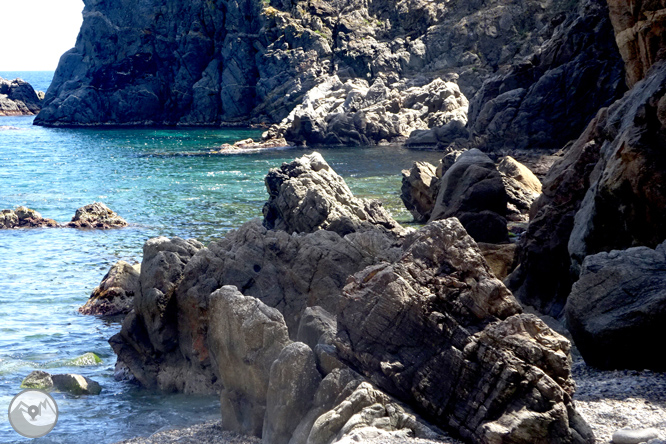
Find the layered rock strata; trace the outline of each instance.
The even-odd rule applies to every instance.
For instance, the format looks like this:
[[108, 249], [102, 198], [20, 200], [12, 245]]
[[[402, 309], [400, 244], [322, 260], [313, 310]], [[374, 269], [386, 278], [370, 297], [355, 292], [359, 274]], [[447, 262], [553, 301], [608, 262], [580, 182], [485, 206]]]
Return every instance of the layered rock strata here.
[[32, 115], [38, 114], [42, 106], [43, 97], [36, 92], [30, 84], [21, 79], [7, 80], [0, 77], [0, 116], [9, 116]]

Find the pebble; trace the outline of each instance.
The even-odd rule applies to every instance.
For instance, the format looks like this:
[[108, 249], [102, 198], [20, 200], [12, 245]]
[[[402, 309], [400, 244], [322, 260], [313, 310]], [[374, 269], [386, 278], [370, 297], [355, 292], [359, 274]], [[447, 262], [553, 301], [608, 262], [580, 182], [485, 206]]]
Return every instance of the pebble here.
[[659, 437], [659, 431], [654, 428], [646, 428], [644, 429], [638, 429], [634, 430], [628, 429], [622, 429], [613, 433], [612, 438], [612, 442], [615, 444], [638, 444], [648, 442], [648, 441]]

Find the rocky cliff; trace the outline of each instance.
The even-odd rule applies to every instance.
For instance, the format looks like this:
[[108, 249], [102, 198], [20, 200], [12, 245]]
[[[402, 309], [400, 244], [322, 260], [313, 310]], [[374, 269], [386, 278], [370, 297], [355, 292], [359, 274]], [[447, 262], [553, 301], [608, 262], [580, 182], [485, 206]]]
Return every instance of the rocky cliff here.
[[[467, 100], [480, 93], [472, 102], [474, 144], [483, 149], [483, 141], [504, 137], [510, 147], [517, 131], [534, 135], [519, 139], [552, 149], [573, 138], [599, 107], [614, 99], [622, 88], [621, 62], [612, 41], [605, 3], [593, 0], [578, 3], [565, 0], [534, 2], [486, 0], [472, 2], [434, 3], [423, 0], [304, 0], [122, 1], [112, 4], [98, 0], [86, 0], [83, 23], [75, 48], [63, 54], [37, 125], [219, 125], [227, 123], [279, 123], [265, 137], [285, 137], [289, 142], [316, 144], [367, 144], [404, 140], [417, 130], [439, 128], [435, 137], [414, 144], [445, 144], [458, 138], [466, 138]], [[490, 109], [503, 110], [501, 122], [491, 123]]]

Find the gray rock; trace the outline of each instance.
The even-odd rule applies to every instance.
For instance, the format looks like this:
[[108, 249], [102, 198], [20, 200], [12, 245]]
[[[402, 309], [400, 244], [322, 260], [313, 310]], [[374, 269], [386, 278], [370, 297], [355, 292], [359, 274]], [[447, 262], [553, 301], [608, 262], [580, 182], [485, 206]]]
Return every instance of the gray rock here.
[[271, 229], [302, 233], [307, 233], [323, 229], [343, 235], [365, 228], [379, 226], [389, 229], [401, 229], [378, 201], [356, 198], [341, 177], [335, 173], [319, 153], [315, 152], [283, 165], [278, 169], [271, 169], [265, 179], [266, 187], [270, 197], [263, 209], [265, 227]]
[[266, 412], [263, 425], [262, 440], [268, 444], [288, 444], [301, 420], [311, 409], [316, 393], [322, 378], [316, 366], [314, 353], [309, 346], [301, 342], [296, 342], [286, 346], [272, 365], [270, 371], [270, 376], [266, 400]]
[[542, 190], [542, 185], [538, 178], [524, 165], [509, 156], [504, 156], [496, 166], [501, 175], [508, 198], [508, 211], [510, 214], [509, 218], [515, 221], [527, 221], [527, 216], [533, 203], [539, 196]]
[[659, 437], [659, 430], [652, 428], [647, 428], [645, 429], [639, 429], [635, 430], [623, 429], [617, 431], [613, 433], [612, 440], [612, 444], [637, 444], [650, 441]]
[[411, 169], [402, 171], [402, 176], [401, 199], [407, 209], [412, 214], [415, 222], [424, 223], [430, 219], [431, 213], [436, 201], [438, 189], [438, 178], [436, 174], [437, 170], [435, 166], [425, 162], [415, 162]]
[[338, 356], [335, 346], [330, 344], [317, 344], [314, 349], [314, 351], [317, 363], [317, 367], [322, 375], [328, 375], [336, 369], [340, 369], [347, 368], [347, 365], [342, 362]]
[[313, 350], [321, 342], [329, 342], [334, 337], [337, 330], [335, 316], [331, 314], [318, 305], [313, 307], [308, 307], [303, 311], [296, 336], [296, 340], [305, 343]]
[[133, 266], [124, 261], [118, 261], [111, 268], [104, 277], [99, 286], [95, 288], [86, 304], [78, 309], [79, 312], [86, 315], [91, 315], [112, 316], [129, 313], [134, 307], [134, 296], [140, 293], [141, 289], [140, 282], [140, 273], [141, 265], [137, 264]]
[[27, 389], [50, 390], [54, 385], [51, 374], [43, 371], [36, 370], [32, 372], [27, 376], [23, 380], [21, 384], [21, 388]]
[[567, 324], [577, 346], [587, 363], [599, 368], [624, 368], [666, 370], [666, 357], [660, 353], [655, 353], [651, 344], [644, 339], [661, 335], [666, 316], [666, 242], [654, 250], [644, 247], [637, 247], [622, 251], [615, 251], [588, 256], [583, 263], [579, 280], [574, 284], [565, 308]]
[[436, 203], [431, 215], [430, 221], [451, 217], [457, 217], [471, 236], [476, 240], [482, 242], [495, 243], [509, 240], [505, 216], [506, 212], [507, 197], [500, 173], [496, 170], [494, 162], [477, 148], [463, 153], [442, 177]]
[[[267, 405], [267, 397], [271, 367], [282, 351], [290, 342], [284, 319], [278, 310], [267, 306], [254, 297], [242, 295], [234, 286], [225, 286], [210, 295], [209, 308], [208, 345], [222, 388], [221, 395], [222, 425], [227, 430], [261, 437]], [[272, 414], [278, 414], [281, 390], [286, 388], [277, 385], [278, 379], [271, 400], [273, 409]], [[280, 376], [279, 371], [283, 369], [280, 365], [276, 370], [276, 378]], [[286, 375], [283, 384], [288, 384]]]
[[504, 280], [513, 269], [514, 265], [515, 253], [517, 248], [517, 244], [491, 244], [479, 242], [477, 244], [484, 258], [495, 276], [500, 280]]
[[124, 227], [128, 225], [127, 222], [104, 204], [100, 202], [95, 202], [78, 209], [71, 221], [66, 226], [74, 228], [99, 228], [103, 229]]
[[415, 406], [438, 426], [451, 428], [464, 439], [474, 442], [495, 442], [516, 443], [533, 442], [537, 436], [545, 442], [592, 443], [594, 439], [591, 430], [576, 411], [571, 399], [575, 385], [570, 372], [569, 342], [532, 315], [520, 314], [520, 306], [507, 289], [491, 273], [473, 240], [454, 218], [430, 223], [410, 236], [403, 246], [403, 258], [391, 264], [380, 264], [357, 273], [345, 288], [338, 316], [337, 349], [342, 358], [388, 393]]
[[0, 78], [0, 116], [9, 116], [32, 115], [37, 114], [40, 110], [42, 106], [42, 99], [30, 84], [21, 79], [9, 80]]
[[55, 388], [60, 391], [67, 392], [76, 395], [99, 395], [103, 388], [96, 382], [84, 376], [76, 374], [58, 374], [51, 377]]

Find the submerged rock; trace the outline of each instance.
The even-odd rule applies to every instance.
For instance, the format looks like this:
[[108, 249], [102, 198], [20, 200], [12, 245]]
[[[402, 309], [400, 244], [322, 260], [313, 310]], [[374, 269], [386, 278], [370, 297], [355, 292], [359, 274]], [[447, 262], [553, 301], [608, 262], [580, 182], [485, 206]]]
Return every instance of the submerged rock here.
[[118, 261], [111, 268], [104, 277], [99, 286], [94, 289], [90, 297], [84, 305], [77, 310], [84, 315], [91, 315], [112, 316], [129, 313], [134, 307], [134, 296], [140, 293], [141, 289], [139, 280], [141, 265], [137, 264], [133, 266], [124, 261]]
[[101, 364], [102, 360], [99, 356], [92, 352], [89, 352], [82, 355], [72, 359], [66, 361], [63, 365], [72, 366], [92, 366]]
[[39, 93], [35, 91], [31, 85], [21, 79], [9, 80], [0, 78], [0, 116], [9, 116], [32, 115], [37, 114], [40, 110], [42, 106], [43, 96], [40, 97]]
[[380, 201], [356, 198], [341, 177], [330, 167], [319, 153], [315, 152], [288, 163], [283, 164], [281, 168], [272, 168], [265, 179], [266, 187], [270, 197], [263, 209], [264, 224], [268, 229], [283, 230], [289, 232], [308, 233], [318, 230], [328, 230], [342, 235], [379, 226], [388, 229], [400, 229], [399, 225], [382, 206]]
[[583, 263], [579, 280], [574, 284], [565, 308], [567, 325], [582, 356], [589, 365], [605, 369], [624, 368], [661, 370], [666, 370], [666, 356], [662, 353], [655, 353], [654, 347], [646, 338], [660, 337], [666, 322], [666, 243], [662, 243], [654, 250], [644, 247], [639, 247], [588, 256]]
[[100, 202], [95, 202], [78, 209], [77, 210], [75, 215], [70, 222], [66, 224], [67, 227], [76, 228], [96, 228], [105, 229], [119, 227], [124, 227], [128, 225], [128, 223], [105, 205]]
[[101, 386], [96, 382], [84, 376], [76, 374], [59, 374], [57, 375], [52, 375], [52, 377], [54, 388], [60, 391], [67, 392], [76, 395], [99, 395], [102, 390]]

